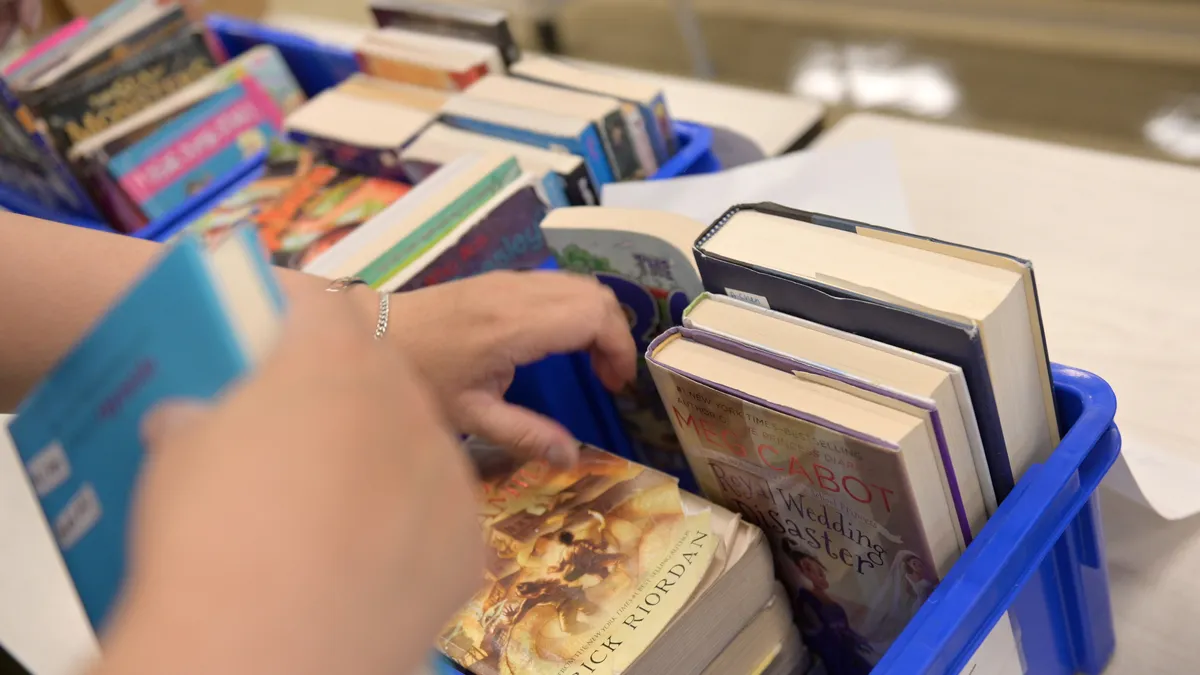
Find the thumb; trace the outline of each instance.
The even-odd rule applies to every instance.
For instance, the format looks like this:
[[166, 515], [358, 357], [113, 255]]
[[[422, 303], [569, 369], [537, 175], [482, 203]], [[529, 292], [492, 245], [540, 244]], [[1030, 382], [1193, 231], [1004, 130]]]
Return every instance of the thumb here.
[[543, 458], [555, 466], [563, 468], [573, 466], [578, 459], [580, 442], [564, 427], [554, 420], [522, 407], [506, 402], [499, 398], [486, 397], [464, 409], [466, 431], [477, 435], [528, 458]]
[[148, 448], [153, 448], [161, 443], [172, 434], [178, 433], [183, 429], [194, 424], [204, 417], [208, 411], [207, 405], [199, 401], [179, 399], [165, 402], [152, 409], [143, 419], [141, 425], [141, 434], [143, 442]]

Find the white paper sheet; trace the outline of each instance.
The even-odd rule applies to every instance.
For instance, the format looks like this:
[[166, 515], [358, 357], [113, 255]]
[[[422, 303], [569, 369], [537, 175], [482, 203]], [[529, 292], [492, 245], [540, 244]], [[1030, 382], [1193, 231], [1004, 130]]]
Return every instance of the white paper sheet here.
[[887, 141], [871, 140], [833, 148], [798, 152], [740, 166], [723, 172], [658, 181], [616, 183], [604, 186], [601, 203], [606, 206], [664, 210], [687, 216], [704, 223], [712, 222], [731, 206], [738, 203], [770, 201], [791, 207], [912, 232], [903, 188], [892, 149]]

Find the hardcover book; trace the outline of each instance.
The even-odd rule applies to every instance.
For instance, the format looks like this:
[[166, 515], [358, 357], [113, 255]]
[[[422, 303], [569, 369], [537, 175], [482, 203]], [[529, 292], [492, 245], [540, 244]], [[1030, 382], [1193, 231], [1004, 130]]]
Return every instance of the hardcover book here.
[[777, 574], [789, 590], [797, 625], [830, 674], [867, 675], [961, 553], [951, 513], [943, 496], [936, 450], [924, 421], [831, 385], [837, 379], [795, 377], [796, 365], [773, 357], [748, 345], [699, 331], [671, 329], [652, 344], [647, 355], [663, 399], [704, 495], [760, 526], [773, 544]]
[[198, 238], [188, 237], [173, 245], [52, 370], [21, 404], [8, 427], [89, 619], [96, 631], [102, 630], [117, 597], [126, 568], [126, 530], [133, 495], [144, 452], [139, 428], [145, 413], [169, 398], [211, 399], [240, 378], [273, 347], [282, 323], [283, 299], [252, 230], [238, 230], [209, 251]]
[[771, 204], [735, 205], [696, 241], [695, 255], [706, 289], [928, 356], [962, 368], [971, 395], [996, 499], [1001, 502], [1027, 467], [1046, 458], [1059, 441], [1049, 374], [1049, 367], [1031, 265], [1027, 261]]

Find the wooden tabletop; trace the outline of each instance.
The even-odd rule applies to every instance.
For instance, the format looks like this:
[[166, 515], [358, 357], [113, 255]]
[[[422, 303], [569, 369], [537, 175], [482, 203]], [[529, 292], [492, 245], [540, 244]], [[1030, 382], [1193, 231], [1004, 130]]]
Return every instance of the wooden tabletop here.
[[[895, 151], [913, 225], [918, 233], [1026, 257], [1034, 262], [1051, 360], [1093, 371], [1109, 381], [1118, 396], [1118, 418], [1131, 468], [1134, 459], [1154, 458], [1183, 467], [1200, 463], [1200, 400], [1193, 390], [1200, 377], [1200, 305], [1192, 295], [1200, 286], [1200, 268], [1195, 259], [1200, 237], [1200, 169], [869, 114], [848, 116], [817, 139], [817, 147], [870, 138], [888, 138]], [[1118, 631], [1117, 656], [1110, 673], [1171, 673], [1200, 671], [1200, 655], [1188, 647], [1162, 651], [1163, 629], [1186, 645], [1200, 610], [1200, 580], [1180, 588], [1179, 578], [1198, 579], [1193, 561], [1200, 560], [1200, 536], [1195, 527], [1179, 525], [1192, 542], [1177, 542], [1178, 550], [1198, 553], [1164, 560], [1141, 550], [1141, 531], [1167, 525], [1160, 516], [1127, 502], [1117, 502], [1139, 512], [1107, 523]], [[1192, 617], [1171, 627], [1170, 613], [1158, 609], [1160, 600]], [[1122, 508], [1106, 497], [1106, 511]], [[1151, 617], [1162, 617], [1161, 626], [1146, 625]]]

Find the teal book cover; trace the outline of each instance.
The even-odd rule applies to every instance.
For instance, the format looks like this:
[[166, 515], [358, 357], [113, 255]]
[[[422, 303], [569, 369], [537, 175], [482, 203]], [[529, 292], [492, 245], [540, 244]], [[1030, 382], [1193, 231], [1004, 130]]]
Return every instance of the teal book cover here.
[[282, 127], [282, 110], [267, 91], [252, 78], [246, 78], [204, 101], [164, 125], [147, 137], [112, 157], [108, 163], [108, 170], [121, 188], [142, 210], [148, 219], [160, 218], [215, 181], [265, 150], [270, 140]]
[[[118, 596], [126, 565], [126, 529], [133, 494], [144, 452], [139, 430], [144, 415], [163, 401], [179, 398], [210, 400], [248, 371], [277, 329], [260, 329], [280, 324], [285, 305], [253, 229], [241, 228], [210, 252], [196, 237], [186, 237], [171, 247], [79, 342], [21, 404], [8, 428], [92, 626], [100, 631]], [[246, 329], [256, 325], [260, 330], [256, 338]]]

